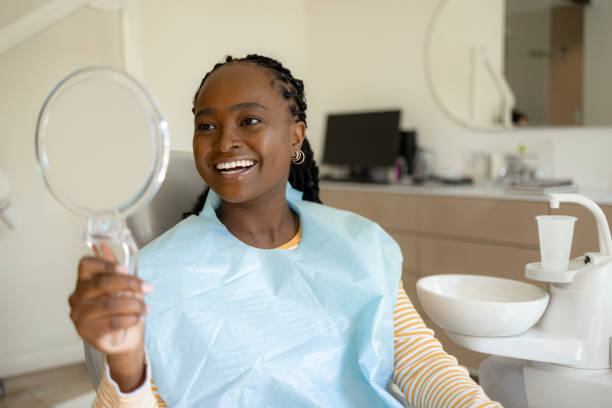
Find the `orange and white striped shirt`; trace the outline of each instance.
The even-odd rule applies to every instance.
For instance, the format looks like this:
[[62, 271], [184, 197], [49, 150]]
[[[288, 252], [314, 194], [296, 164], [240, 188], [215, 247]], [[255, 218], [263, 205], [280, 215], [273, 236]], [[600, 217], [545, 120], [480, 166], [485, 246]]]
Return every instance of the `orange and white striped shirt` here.
[[[467, 370], [458, 364], [456, 358], [446, 353], [431, 329], [427, 328], [406, 294], [400, 281], [394, 315], [394, 367], [393, 380], [405, 397], [408, 404], [416, 408], [434, 407], [473, 408], [485, 408], [502, 407], [499, 403], [490, 401], [481, 388], [470, 378]], [[139, 388], [129, 393], [123, 393], [110, 376], [108, 365], [105, 365], [105, 372], [92, 407], [97, 408], [150, 408], [167, 406], [154, 384], [149, 363], [147, 359], [146, 380]], [[278, 249], [295, 249], [299, 245], [301, 234], [301, 227], [295, 237]]]

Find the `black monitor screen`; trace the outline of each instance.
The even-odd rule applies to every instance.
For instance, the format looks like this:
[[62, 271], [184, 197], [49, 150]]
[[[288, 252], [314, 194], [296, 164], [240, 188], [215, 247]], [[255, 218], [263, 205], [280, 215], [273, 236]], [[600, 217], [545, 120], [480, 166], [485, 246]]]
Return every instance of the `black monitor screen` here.
[[327, 121], [325, 145], [323, 161], [327, 164], [367, 166], [389, 166], [394, 164], [397, 156], [399, 130], [400, 110], [386, 111], [328, 115]]

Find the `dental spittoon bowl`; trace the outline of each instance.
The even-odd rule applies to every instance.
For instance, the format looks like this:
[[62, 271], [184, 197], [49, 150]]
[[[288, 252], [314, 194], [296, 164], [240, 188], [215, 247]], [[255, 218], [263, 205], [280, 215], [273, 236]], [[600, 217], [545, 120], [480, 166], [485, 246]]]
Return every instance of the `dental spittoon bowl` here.
[[549, 293], [533, 284], [507, 279], [487, 276], [460, 274], [426, 276], [417, 281], [417, 296], [423, 308], [433, 321], [445, 330], [464, 335], [479, 337], [494, 337], [518, 335], [528, 330], [538, 321], [546, 309], [549, 299]]

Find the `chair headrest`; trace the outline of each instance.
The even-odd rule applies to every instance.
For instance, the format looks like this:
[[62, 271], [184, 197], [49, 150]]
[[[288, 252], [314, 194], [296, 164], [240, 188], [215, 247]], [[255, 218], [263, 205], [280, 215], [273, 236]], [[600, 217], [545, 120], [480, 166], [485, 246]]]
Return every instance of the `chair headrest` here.
[[144, 246], [180, 221], [183, 213], [191, 210], [197, 198], [206, 186], [195, 166], [192, 151], [171, 150], [166, 177], [158, 192], [148, 205], [128, 217], [127, 224], [139, 248]]

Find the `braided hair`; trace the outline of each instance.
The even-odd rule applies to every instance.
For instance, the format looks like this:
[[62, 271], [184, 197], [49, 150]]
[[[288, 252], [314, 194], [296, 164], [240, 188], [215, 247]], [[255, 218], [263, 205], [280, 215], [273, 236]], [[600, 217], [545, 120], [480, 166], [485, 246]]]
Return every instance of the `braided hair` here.
[[[195, 115], [195, 104], [200, 91], [210, 74], [226, 64], [239, 62], [250, 63], [268, 70], [281, 85], [280, 90], [282, 97], [289, 102], [289, 109], [296, 122], [303, 122], [306, 126], [306, 112], [307, 106], [304, 94], [304, 86], [303, 81], [293, 77], [289, 69], [285, 68], [280, 62], [271, 58], [254, 54], [250, 54], [245, 57], [236, 59], [231, 56], [227, 56], [224, 62], [217, 63], [203, 78], [194, 96], [192, 111]], [[292, 187], [302, 192], [304, 200], [320, 203], [318, 181], [318, 168], [314, 159], [314, 155], [309, 143], [308, 139], [304, 138], [301, 148], [305, 156], [303, 164], [297, 165], [292, 162], [290, 167], [289, 180]], [[183, 213], [183, 219], [191, 215], [198, 215], [203, 208], [210, 188], [206, 187], [198, 197], [191, 211]]]

